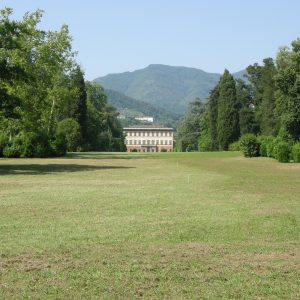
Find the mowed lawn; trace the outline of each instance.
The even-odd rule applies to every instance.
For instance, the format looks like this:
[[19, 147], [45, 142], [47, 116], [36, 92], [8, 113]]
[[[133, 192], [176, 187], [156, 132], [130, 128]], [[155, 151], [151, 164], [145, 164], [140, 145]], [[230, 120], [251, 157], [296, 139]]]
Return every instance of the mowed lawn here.
[[300, 164], [282, 164], [272, 159], [262, 158], [247, 159], [234, 152], [214, 153], [113, 154], [107, 153], [92, 153], [70, 154], [66, 158], [48, 159], [0, 159], [0, 299], [195, 299], [300, 299]]

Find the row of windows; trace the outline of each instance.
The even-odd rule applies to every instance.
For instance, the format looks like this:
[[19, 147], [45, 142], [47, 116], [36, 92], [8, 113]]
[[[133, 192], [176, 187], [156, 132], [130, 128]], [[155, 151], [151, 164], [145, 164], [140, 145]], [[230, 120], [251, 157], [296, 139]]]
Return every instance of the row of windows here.
[[127, 140], [129, 141], [125, 141], [127, 145], [171, 145], [173, 144], [172, 140], [160, 140], [162, 141], [156, 140]]
[[130, 136], [154, 136], [152, 137], [156, 136], [158, 137], [161, 136], [172, 136], [172, 132], [160, 132], [158, 131], [150, 132], [144, 131], [146, 132], [128, 132], [127, 135]]

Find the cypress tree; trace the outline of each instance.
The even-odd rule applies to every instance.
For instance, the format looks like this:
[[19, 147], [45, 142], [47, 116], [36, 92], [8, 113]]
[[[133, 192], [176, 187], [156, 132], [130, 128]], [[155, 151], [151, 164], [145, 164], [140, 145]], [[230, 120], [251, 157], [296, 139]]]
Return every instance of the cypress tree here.
[[219, 88], [218, 111], [218, 125], [217, 123], [218, 134], [219, 150], [228, 150], [229, 144], [235, 141], [239, 138], [240, 133], [239, 126], [239, 106], [236, 95], [236, 90], [235, 81], [233, 77], [226, 69], [220, 81]]
[[264, 65], [262, 69], [262, 79], [261, 77], [262, 82], [263, 90], [261, 103], [258, 109], [258, 121], [259, 119], [261, 133], [264, 135], [275, 135], [277, 130], [277, 119], [275, 116], [275, 94], [274, 96], [275, 88], [274, 76], [276, 73], [276, 69], [272, 58], [263, 59]]
[[211, 92], [208, 101], [209, 122], [209, 123], [211, 139], [211, 150], [217, 150], [219, 149], [218, 144], [218, 133], [217, 129], [218, 113], [218, 108], [219, 88], [219, 83]]
[[75, 100], [76, 104], [75, 116], [74, 117], [75, 119], [79, 124], [81, 128], [81, 132], [83, 140], [84, 141], [86, 140], [87, 122], [87, 96], [85, 84], [84, 79], [84, 75], [79, 66], [77, 66], [77, 67], [74, 71], [71, 77], [72, 79], [72, 84], [77, 90], [77, 96]]

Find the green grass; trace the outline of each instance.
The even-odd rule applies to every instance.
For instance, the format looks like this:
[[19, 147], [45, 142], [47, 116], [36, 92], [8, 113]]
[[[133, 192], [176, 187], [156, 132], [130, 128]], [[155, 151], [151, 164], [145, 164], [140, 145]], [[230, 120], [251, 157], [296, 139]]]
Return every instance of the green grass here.
[[162, 299], [300, 299], [300, 164], [280, 164], [274, 160], [263, 158], [245, 159], [236, 152], [214, 153], [174, 153], [152, 154], [100, 153], [71, 153], [66, 158], [48, 159], [0, 159], [0, 299], [133, 299], [137, 298]]

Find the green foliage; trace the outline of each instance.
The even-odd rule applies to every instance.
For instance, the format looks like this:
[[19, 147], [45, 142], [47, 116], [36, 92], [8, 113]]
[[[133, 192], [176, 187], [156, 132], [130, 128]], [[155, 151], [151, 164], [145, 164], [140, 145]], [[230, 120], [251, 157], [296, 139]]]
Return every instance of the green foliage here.
[[211, 124], [210, 119], [210, 115], [208, 110], [206, 108], [206, 111], [201, 115], [200, 120], [200, 136], [198, 142], [198, 147], [199, 151], [209, 151], [216, 150], [213, 146], [213, 139], [211, 135], [211, 130], [210, 126]]
[[274, 138], [270, 139], [272, 138], [270, 138], [269, 142], [268, 142], [266, 147], [267, 149], [267, 157], [273, 158], [277, 158], [276, 148], [276, 144], [282, 139]]
[[46, 157], [51, 156], [52, 152], [51, 146], [50, 146], [47, 135], [40, 132], [39, 133], [33, 132], [20, 132], [19, 134], [13, 137], [11, 141], [10, 140], [4, 149], [3, 152], [4, 157], [11, 157], [15, 158], [22, 157]]
[[198, 98], [189, 104], [189, 108], [188, 111], [179, 125], [178, 130], [178, 134], [177, 139], [180, 140], [181, 146], [182, 151], [198, 151], [198, 141], [200, 136], [201, 128], [201, 117], [205, 110], [205, 106], [199, 98]]
[[198, 147], [199, 151], [205, 152], [210, 151], [212, 151], [212, 141], [211, 137], [208, 132], [207, 134], [202, 134], [199, 139]]
[[66, 154], [67, 148], [67, 143], [65, 134], [61, 133], [56, 133], [55, 137], [54, 138], [51, 142], [52, 154], [54, 156], [62, 156]]
[[259, 144], [255, 135], [253, 134], [244, 134], [240, 139], [240, 148], [243, 153], [245, 157], [254, 157], [259, 156]]
[[275, 77], [275, 81], [277, 89], [276, 96], [276, 110], [279, 117], [280, 115], [280, 120], [281, 132], [285, 134], [284, 138], [291, 138], [297, 142], [300, 138], [300, 102], [299, 98], [300, 90], [300, 37], [298, 39], [292, 42], [292, 48], [282, 48], [277, 56], [278, 71]]
[[78, 122], [72, 118], [68, 118], [61, 121], [57, 124], [57, 128], [56, 132], [57, 136], [64, 136], [65, 138], [67, 151], [77, 151], [77, 148], [80, 146], [82, 137], [81, 136], [81, 128]]
[[2, 133], [0, 133], [0, 157], [4, 156], [3, 155], [3, 151], [4, 149], [8, 144], [9, 139], [8, 139], [7, 135], [6, 135]]
[[116, 110], [104, 101], [92, 102], [88, 115], [86, 86], [83, 73], [74, 60], [75, 53], [71, 50], [71, 38], [66, 24], [58, 31], [45, 31], [37, 28], [42, 16], [41, 11], [26, 14], [21, 21], [11, 20], [12, 9], [5, 9], [0, 11], [0, 36], [1, 40], [0, 61], [0, 130], [11, 137], [11, 141], [0, 150], [1, 154], [11, 157], [41, 157], [53, 155], [64, 154], [66, 149], [74, 151], [86, 148], [86, 145], [100, 150], [100, 147], [93, 145], [94, 140], [104, 132], [108, 133], [106, 143], [108, 147], [104, 150], [121, 149], [122, 129], [116, 118], [117, 114]]
[[239, 109], [239, 104], [237, 100], [236, 95], [235, 81], [232, 75], [226, 69], [220, 81], [219, 86], [218, 112], [218, 122], [217, 126], [218, 132], [218, 138], [220, 150], [228, 150], [229, 144], [237, 140], [239, 137], [240, 132], [239, 127], [239, 117], [238, 113]]
[[295, 144], [294, 144], [292, 148], [292, 157], [294, 162], [296, 163], [300, 163], [300, 142], [299, 142]]
[[237, 142], [234, 142], [229, 145], [229, 149], [227, 150], [232, 151], [240, 151], [240, 141], [235, 141]]
[[159, 151], [161, 152], [167, 152], [167, 149], [164, 149], [164, 148]]
[[[218, 118], [218, 108], [219, 88], [219, 84], [217, 84], [215, 88], [212, 90], [208, 99], [208, 118], [209, 122], [205, 122], [207, 123], [207, 125], [205, 124], [207, 128], [206, 132], [210, 132], [210, 135], [203, 133], [204, 136], [200, 138], [203, 140], [202, 144], [202, 149], [207, 148], [208, 150], [206, 151], [213, 150], [217, 150], [219, 149], [218, 136], [218, 130], [217, 126]], [[211, 139], [209, 149], [207, 147], [209, 143], [208, 143], [207, 139]]]
[[125, 151], [123, 132], [121, 125], [118, 119], [117, 120], [118, 113], [115, 108], [107, 103], [107, 98], [102, 87], [95, 83], [90, 82], [86, 82], [87, 100], [87, 138], [88, 146], [89, 150], [112, 151]]
[[22, 145], [20, 139], [16, 136], [4, 147], [3, 152], [3, 156], [7, 158], [17, 158], [21, 156], [22, 150]]
[[75, 86], [77, 91], [76, 95], [75, 102], [77, 105], [74, 116], [74, 118], [78, 123], [80, 126], [81, 136], [84, 142], [86, 140], [87, 124], [87, 94], [84, 79], [84, 75], [79, 66], [77, 66], [75, 70], [72, 72], [71, 77], [71, 85]]
[[286, 163], [290, 161], [290, 157], [291, 153], [290, 145], [287, 142], [281, 141], [276, 144], [276, 157], [279, 162], [281, 162]]
[[263, 66], [256, 64], [252, 65], [247, 68], [247, 77], [250, 83], [251, 92], [252, 96], [252, 102], [255, 106], [255, 110], [256, 118], [258, 121], [261, 133], [264, 135], [273, 135], [277, 134], [278, 130], [278, 122], [275, 111], [275, 86], [274, 77], [276, 73], [276, 68], [272, 58], [267, 58], [263, 60]]
[[[257, 138], [260, 145], [260, 156], [264, 157], [268, 157], [268, 145], [273, 143], [274, 137], [270, 136], [258, 136]], [[273, 148], [273, 145], [272, 146]]]
[[126, 146], [125, 148], [124, 140], [123, 138], [119, 138], [113, 137], [111, 141], [111, 147], [112, 151], [114, 151], [121, 152], [126, 151]]
[[240, 134], [243, 135], [248, 133], [257, 134], [259, 131], [259, 126], [257, 122], [255, 117], [255, 113], [253, 109], [247, 107], [243, 107], [245, 108], [240, 109], [239, 114]]

